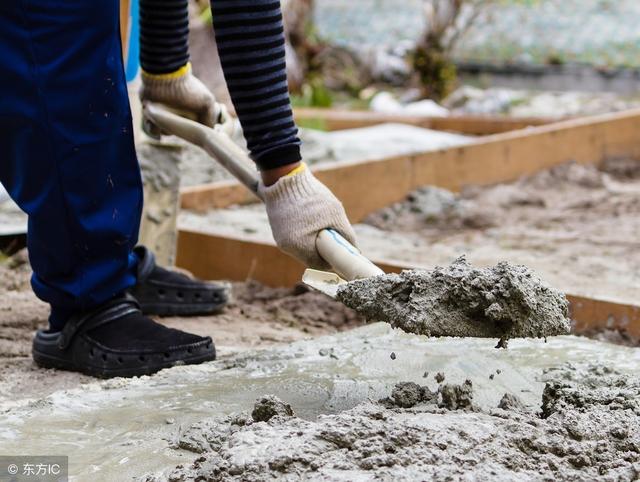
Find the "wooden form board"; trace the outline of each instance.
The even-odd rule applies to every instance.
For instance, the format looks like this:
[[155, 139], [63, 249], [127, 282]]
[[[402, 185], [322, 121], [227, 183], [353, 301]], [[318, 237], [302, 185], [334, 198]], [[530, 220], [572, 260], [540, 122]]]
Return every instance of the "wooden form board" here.
[[[484, 185], [511, 181], [519, 177], [572, 160], [586, 164], [598, 163], [607, 158], [625, 156], [640, 157], [640, 108], [623, 112], [571, 120], [484, 137], [464, 146], [439, 149], [423, 153], [366, 161], [355, 161], [314, 166], [313, 171], [342, 201], [352, 222], [358, 222], [371, 212], [403, 199], [410, 192], [423, 185], [433, 185], [456, 191], [467, 185]], [[244, 187], [234, 181], [225, 181], [181, 190], [182, 208], [202, 211], [255, 201]]]
[[[251, 279], [259, 281], [270, 286], [292, 286], [299, 282], [304, 269], [303, 265], [283, 253], [271, 242], [258, 242], [247, 238], [218, 235], [187, 230], [179, 231], [177, 265], [188, 270], [203, 279], [222, 279], [240, 281]], [[568, 294], [572, 317], [575, 321], [575, 331], [578, 333], [605, 328], [622, 330], [635, 339], [640, 339], [640, 304], [629, 304]], [[386, 272], [396, 272], [416, 267], [404, 264], [382, 260], [373, 260]]]
[[458, 115], [443, 117], [433, 117], [416, 115], [396, 114], [391, 114], [360, 110], [348, 110], [309, 108], [296, 108], [293, 113], [299, 126], [331, 131], [364, 127], [385, 123], [399, 123], [437, 130], [455, 132], [470, 135], [487, 135], [501, 133], [525, 128], [531, 126], [543, 125], [558, 121], [558, 118], [529, 117], [516, 118], [504, 116], [474, 115]]
[[180, 189], [180, 203], [182, 208], [203, 212], [212, 209], [216, 209], [228, 207], [235, 204], [246, 204], [256, 202], [258, 199], [246, 188], [235, 180], [229, 180], [194, 186], [184, 187]]
[[120, 28], [120, 33], [122, 50], [122, 54], [125, 64], [127, 57], [130, 32], [130, 0], [120, 0], [119, 8]]

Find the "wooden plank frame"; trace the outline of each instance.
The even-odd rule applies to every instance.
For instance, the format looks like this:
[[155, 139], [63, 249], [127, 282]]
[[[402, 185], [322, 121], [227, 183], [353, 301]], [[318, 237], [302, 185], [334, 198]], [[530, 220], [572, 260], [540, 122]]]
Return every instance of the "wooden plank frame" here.
[[[457, 191], [467, 184], [484, 185], [510, 181], [522, 176], [572, 160], [584, 164], [593, 164], [615, 157], [640, 157], [640, 108], [627, 111], [570, 120], [487, 136], [467, 145], [370, 161], [348, 162], [314, 167], [315, 174], [343, 201], [352, 222], [358, 222], [371, 212], [400, 200], [417, 187], [430, 184]], [[254, 279], [272, 286], [291, 286], [300, 280], [304, 266], [280, 252], [272, 242], [258, 242], [245, 238], [183, 230], [179, 234], [177, 265], [185, 268], [202, 278], [221, 278], [235, 280]], [[620, 329], [635, 339], [640, 339], [640, 305], [568, 294], [576, 331], [583, 332], [598, 328]], [[203, 210], [256, 201], [245, 188], [233, 180], [185, 189], [182, 194], [182, 208]], [[391, 272], [412, 267], [377, 259], [382, 269]]]
[[128, 53], [128, 48], [130, 33], [130, 0], [120, 0], [119, 7], [120, 30], [121, 44], [122, 53], [123, 59], [126, 65], [126, 61]]
[[[358, 222], [371, 212], [403, 199], [408, 193], [423, 185], [433, 185], [456, 191], [469, 184], [485, 185], [511, 181], [519, 177], [572, 160], [585, 164], [596, 164], [608, 158], [625, 156], [640, 157], [640, 108], [627, 111], [571, 120], [483, 137], [469, 144], [426, 152], [367, 161], [355, 161], [314, 166], [314, 172], [343, 202], [352, 222]], [[236, 181], [224, 181], [210, 184], [181, 189], [181, 204], [183, 208], [203, 211], [256, 201], [254, 197]]]
[[502, 133], [534, 126], [544, 125], [563, 120], [562, 118], [538, 117], [515, 117], [488, 115], [455, 115], [444, 117], [433, 117], [417, 115], [392, 114], [361, 110], [349, 110], [310, 108], [295, 108], [294, 113], [296, 121], [300, 126], [330, 131], [366, 127], [386, 123], [399, 123], [413, 125], [419, 127], [443, 131], [447, 131], [476, 136], [481, 136]]
[[[260, 242], [239, 236], [219, 235], [188, 230], [181, 230], [179, 234], [177, 265], [190, 271], [203, 279], [256, 280], [270, 286], [292, 286], [299, 282], [304, 269], [303, 265], [280, 251], [273, 242]], [[627, 304], [604, 299], [590, 298], [574, 294], [566, 294], [570, 304], [572, 319], [575, 320], [574, 331], [580, 333], [606, 328], [620, 330], [633, 339], [640, 340], [640, 304]], [[420, 266], [383, 260], [372, 260], [386, 272], [398, 272], [404, 269], [412, 269]]]

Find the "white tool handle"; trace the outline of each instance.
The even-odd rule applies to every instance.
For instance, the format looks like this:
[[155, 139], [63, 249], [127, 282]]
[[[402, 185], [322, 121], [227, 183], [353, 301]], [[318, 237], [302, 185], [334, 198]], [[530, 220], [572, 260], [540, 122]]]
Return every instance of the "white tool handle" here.
[[[259, 198], [258, 186], [259, 180], [252, 162], [247, 153], [234, 143], [225, 132], [182, 117], [150, 103], [145, 103], [144, 108], [145, 117], [166, 133], [177, 136], [200, 147], [213, 157], [237, 179]], [[318, 234], [316, 241], [316, 247], [321, 257], [343, 278], [348, 281], [383, 274], [384, 272], [360, 253], [360, 251], [333, 229], [325, 229]]]
[[347, 281], [384, 274], [384, 272], [367, 258], [361, 254], [359, 250], [350, 243], [336, 231], [332, 229], [324, 229], [318, 235], [316, 239], [316, 248], [323, 259], [330, 264], [337, 274]]

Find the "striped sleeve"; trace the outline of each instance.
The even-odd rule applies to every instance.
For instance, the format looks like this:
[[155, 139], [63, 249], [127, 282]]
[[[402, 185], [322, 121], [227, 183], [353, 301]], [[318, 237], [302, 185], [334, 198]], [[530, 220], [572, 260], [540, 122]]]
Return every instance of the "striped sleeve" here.
[[142, 69], [147, 73], [156, 74], [163, 74], [173, 72], [184, 66], [189, 61], [188, 40], [189, 29], [188, 0], [140, 0], [140, 61]]
[[284, 32], [279, 0], [212, 0], [213, 21], [218, 51], [231, 98], [241, 123], [252, 157], [260, 169], [270, 169], [300, 161], [300, 142], [291, 107], [286, 74]]

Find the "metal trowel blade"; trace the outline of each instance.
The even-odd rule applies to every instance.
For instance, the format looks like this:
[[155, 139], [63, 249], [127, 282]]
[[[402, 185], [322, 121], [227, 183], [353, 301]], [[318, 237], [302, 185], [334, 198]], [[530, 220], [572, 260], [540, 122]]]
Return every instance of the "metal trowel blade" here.
[[342, 284], [346, 284], [348, 282], [335, 273], [322, 271], [313, 269], [306, 269], [301, 280], [304, 284], [333, 298], [335, 298], [338, 287]]

